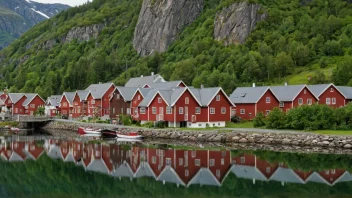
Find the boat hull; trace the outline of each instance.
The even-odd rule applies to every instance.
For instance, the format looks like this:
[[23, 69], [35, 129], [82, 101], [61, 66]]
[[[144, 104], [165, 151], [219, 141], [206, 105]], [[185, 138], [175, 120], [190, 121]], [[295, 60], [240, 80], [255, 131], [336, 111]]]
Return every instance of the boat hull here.
[[78, 129], [78, 133], [82, 135], [85, 134], [94, 134], [98, 135], [98, 134], [100, 135], [101, 134], [101, 130], [99, 129], [91, 129], [80, 127]]
[[117, 134], [118, 139], [119, 138], [128, 139], [141, 139], [144, 137], [141, 135], [129, 135]]

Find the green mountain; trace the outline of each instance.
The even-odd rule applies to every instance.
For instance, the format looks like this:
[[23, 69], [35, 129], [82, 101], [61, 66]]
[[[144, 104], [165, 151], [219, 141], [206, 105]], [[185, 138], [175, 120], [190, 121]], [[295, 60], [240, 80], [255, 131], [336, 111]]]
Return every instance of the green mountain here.
[[[10, 91], [37, 92], [44, 96], [84, 88], [92, 83], [112, 81], [121, 86], [131, 77], [150, 74], [150, 72], [160, 73], [168, 80], [182, 79], [187, 85], [221, 86], [229, 93], [236, 87], [254, 82], [261, 84], [277, 84], [286, 81], [298, 83], [317, 83], [331, 81], [339, 85], [352, 84], [352, 61], [350, 57], [352, 53], [352, 5], [346, 0], [253, 0], [249, 2], [252, 6], [236, 4], [237, 0], [200, 0], [194, 1], [184, 0], [180, 1], [142, 0], [95, 0], [91, 3], [67, 10], [48, 20], [37, 25], [0, 52], [0, 87], [8, 86]], [[248, 11], [244, 20], [237, 21], [235, 25], [230, 23], [227, 17], [233, 13], [241, 13], [241, 7]], [[223, 27], [229, 31], [222, 34]]]

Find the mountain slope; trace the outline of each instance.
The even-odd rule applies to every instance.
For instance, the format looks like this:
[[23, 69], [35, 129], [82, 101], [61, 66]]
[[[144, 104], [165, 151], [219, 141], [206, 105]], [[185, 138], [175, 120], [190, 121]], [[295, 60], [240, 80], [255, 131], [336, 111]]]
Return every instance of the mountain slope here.
[[[179, 32], [165, 53], [153, 52], [150, 56], [142, 57], [135, 50], [132, 43], [143, 0], [96, 0], [92, 3], [67, 10], [50, 19], [39, 24], [27, 32], [22, 37], [0, 52], [0, 87], [9, 86], [11, 91], [21, 91], [26, 92], [35, 91], [45, 96], [71, 90], [81, 89], [92, 83], [112, 81], [120, 85], [125, 83], [128, 78], [152, 72], [160, 73], [168, 80], [182, 79], [188, 85], [222, 86], [227, 92], [231, 92], [235, 87], [255, 82], [259, 84], [273, 84], [282, 83], [286, 77], [309, 71], [317, 71], [323, 68], [337, 68], [336, 72], [326, 73], [325, 80], [329, 79], [338, 84], [348, 84], [352, 76], [352, 61], [349, 56], [352, 52], [352, 4], [344, 0], [259, 0], [250, 2], [260, 4], [262, 8], [254, 7], [258, 15], [265, 13], [266, 18], [254, 27], [250, 24], [251, 33], [243, 44], [225, 46], [222, 40], [215, 40], [214, 25], [219, 20], [218, 14], [225, 13], [228, 8], [235, 10], [233, 4], [239, 1], [231, 0], [204, 0], [203, 12], [188, 26], [177, 29]], [[246, 30], [244, 23], [239, 23], [235, 26]], [[319, 83], [324, 80], [310, 76], [309, 79], [316, 79]], [[297, 83], [313, 83], [307, 79]], [[161, 0], [153, 0], [152, 3], [157, 3]], [[341, 69], [345, 70], [350, 72], [341, 72]], [[228, 32], [237, 33], [237, 30]]]
[[34, 2], [27, 0], [0, 0], [0, 49], [6, 46], [12, 41], [18, 37], [36, 24], [42, 21], [54, 16], [60, 12], [69, 8], [70, 6], [65, 5], [61, 4], [45, 4]]

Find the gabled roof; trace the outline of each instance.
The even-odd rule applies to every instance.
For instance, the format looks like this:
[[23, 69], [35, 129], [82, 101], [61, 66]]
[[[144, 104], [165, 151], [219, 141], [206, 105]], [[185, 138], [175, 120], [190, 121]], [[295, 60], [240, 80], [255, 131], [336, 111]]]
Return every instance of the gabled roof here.
[[352, 176], [349, 172], [345, 171], [339, 178], [334, 181], [333, 185], [334, 185], [339, 182], [347, 182], [352, 181]]
[[345, 99], [352, 99], [352, 87], [344, 86], [336, 86], [336, 87], [340, 92], [343, 96], [344, 94]]
[[166, 166], [160, 174], [158, 178], [157, 177], [157, 181], [161, 181], [170, 183], [174, 183], [178, 185], [180, 184], [184, 186], [186, 186], [185, 184], [172, 167], [168, 166]]
[[149, 94], [148, 93], [153, 89], [149, 88], [138, 88], [138, 90], [144, 98], [145, 97]]
[[129, 80], [125, 85], [125, 87], [144, 87], [145, 85], [149, 85], [149, 87], [152, 83], [165, 82], [165, 80], [158, 74], [150, 76], [143, 76], [139, 77], [131, 78]]
[[286, 168], [278, 167], [276, 171], [274, 173], [270, 178], [269, 180], [279, 181], [283, 182], [294, 183], [299, 183], [304, 184], [305, 182], [291, 169]]
[[332, 84], [318, 84], [316, 85], [308, 85], [308, 87], [314, 95], [318, 97], [326, 90], [332, 85], [335, 86]]
[[183, 81], [170, 81], [166, 82], [162, 82], [149, 84], [150, 88], [160, 88], [164, 89], [175, 88], [179, 87], [179, 86], [182, 82], [184, 85]]
[[53, 159], [58, 159], [62, 158], [61, 151], [60, 147], [55, 144], [52, 144], [48, 145], [49, 149], [48, 147], [47, 154], [48, 156]]
[[148, 107], [152, 101], [153, 101], [157, 94], [159, 94], [168, 106], [173, 106], [180, 97], [188, 88], [182, 87], [178, 87], [180, 88], [168, 89], [154, 89], [149, 92], [147, 96], [143, 99], [139, 105], [139, 106], [144, 107]]
[[87, 170], [97, 172], [108, 174], [110, 173], [109, 169], [108, 168], [104, 162], [103, 159], [92, 159], [91, 161], [86, 168]]
[[109, 88], [115, 84], [111, 83], [102, 83], [100, 84], [93, 84], [86, 88], [85, 90], [90, 92], [92, 95], [94, 99], [101, 99], [104, 95], [109, 89]]
[[62, 100], [64, 96], [65, 96], [69, 103], [70, 104], [72, 105], [76, 92], [64, 92], [60, 100], [60, 104]]
[[134, 177], [138, 178], [143, 177], [152, 177], [156, 179], [156, 176], [154, 172], [151, 168], [149, 164], [146, 162], [141, 162], [139, 166], [134, 175]]
[[129, 87], [116, 87], [116, 88], [124, 99], [125, 101], [126, 102], [131, 101], [133, 97], [138, 89], [139, 88]]
[[9, 93], [8, 95], [13, 104], [17, 103], [21, 98], [25, 96], [25, 94], [23, 93]]
[[208, 185], [217, 186], [221, 186], [221, 184], [218, 180], [208, 168], [201, 168], [193, 178], [189, 181], [188, 186], [193, 185], [191, 184]]
[[200, 89], [194, 88], [190, 88], [190, 90], [193, 95], [196, 99], [201, 105], [202, 106], [209, 106], [219, 92], [222, 92], [225, 97], [232, 106], [234, 106], [233, 102], [231, 100], [227, 95], [222, 89], [221, 87], [213, 87], [211, 88], [198, 88]]
[[53, 95], [49, 97], [48, 96], [47, 103], [48, 104], [50, 104], [52, 106], [59, 106], [60, 100], [62, 96], [60, 95]]
[[328, 185], [332, 185], [322, 177], [319, 173], [315, 172], [314, 172], [306, 179], [306, 182], [308, 182], [323, 183]]
[[317, 96], [305, 85], [288, 85], [286, 86], [270, 86], [270, 88], [275, 95], [276, 95], [280, 102], [281, 101], [293, 101], [304, 88], [307, 88], [313, 95], [317, 100], [319, 100]]
[[269, 87], [265, 86], [262, 86], [258, 87], [240, 87], [236, 88], [230, 96], [231, 101], [235, 104], [240, 103], [257, 103], [261, 98], [269, 89]]
[[76, 93], [77, 93], [79, 98], [80, 98], [80, 101], [87, 100], [88, 94], [89, 96], [89, 91], [83, 90], [77, 90]]
[[128, 163], [125, 160], [120, 166], [116, 168], [112, 174], [113, 176], [118, 177], [127, 177], [132, 178], [134, 175], [132, 170]]
[[26, 159], [24, 158], [17, 153], [18, 152], [13, 151], [11, 155], [12, 156], [10, 156], [8, 161], [10, 162], [14, 162], [23, 161]]
[[237, 177], [241, 178], [250, 179], [254, 179], [262, 181], [266, 181], [267, 179], [265, 175], [255, 167], [242, 165], [232, 165], [231, 169], [230, 169]]
[[28, 106], [37, 95], [45, 104], [45, 102], [38, 94], [34, 93], [26, 93], [25, 96], [27, 97], [23, 104], [23, 106]]

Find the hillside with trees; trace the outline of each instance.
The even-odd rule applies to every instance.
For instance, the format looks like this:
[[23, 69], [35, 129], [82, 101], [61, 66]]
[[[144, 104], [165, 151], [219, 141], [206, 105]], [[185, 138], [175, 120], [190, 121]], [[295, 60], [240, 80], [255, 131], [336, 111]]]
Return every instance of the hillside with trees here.
[[[134, 32], [143, 0], [94, 0], [92, 3], [69, 9], [48, 20], [37, 25], [9, 46], [0, 52], [0, 87], [9, 87], [11, 92], [37, 92], [44, 96], [87, 87], [91, 83], [112, 81], [121, 86], [131, 77], [149, 74], [153, 72], [162, 74], [167, 80], [181, 79], [188, 85], [198, 87], [202, 84], [206, 86], [222, 86], [228, 93], [238, 86], [248, 85], [254, 82], [258, 84], [280, 84], [287, 80], [287, 76], [302, 76], [301, 73], [308, 72], [312, 74], [297, 81], [297, 83], [314, 83], [333, 82], [339, 85], [352, 85], [352, 57], [352, 4], [345, 0], [251, 0], [250, 3], [258, 3], [268, 15], [266, 19], [258, 23], [244, 44], [224, 46], [222, 42], [214, 40], [214, 22], [217, 13], [237, 1], [235, 0], [205, 0], [203, 11], [194, 22], [184, 28], [177, 38], [165, 52], [142, 57], [137, 53], [132, 44]], [[83, 30], [89, 28], [97, 31], [86, 40], [79, 37], [77, 29]]]

